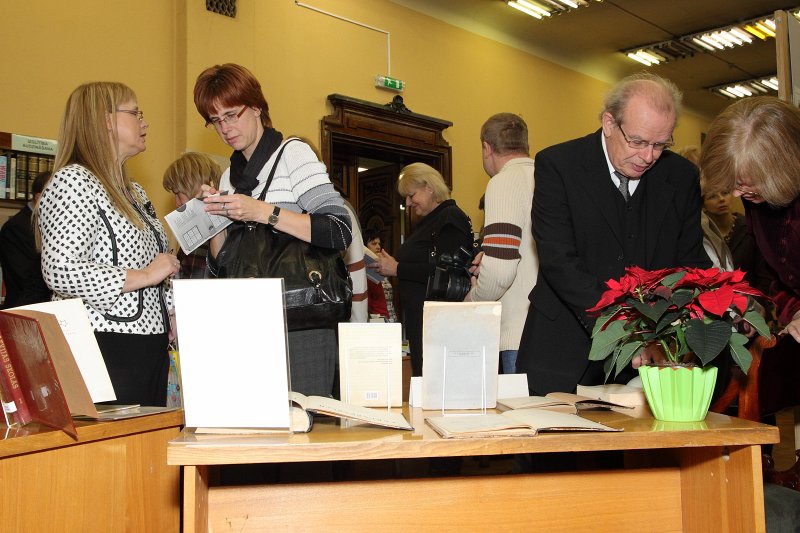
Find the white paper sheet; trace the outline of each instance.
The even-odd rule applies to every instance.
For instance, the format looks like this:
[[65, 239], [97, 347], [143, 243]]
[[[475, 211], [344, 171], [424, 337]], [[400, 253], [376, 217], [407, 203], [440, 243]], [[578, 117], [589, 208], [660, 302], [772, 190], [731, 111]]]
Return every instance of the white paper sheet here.
[[290, 420], [286, 333], [283, 306], [282, 279], [251, 279], [189, 279], [173, 281], [176, 311], [176, 324], [181, 365], [185, 418], [187, 427], [274, 428], [290, 428]]

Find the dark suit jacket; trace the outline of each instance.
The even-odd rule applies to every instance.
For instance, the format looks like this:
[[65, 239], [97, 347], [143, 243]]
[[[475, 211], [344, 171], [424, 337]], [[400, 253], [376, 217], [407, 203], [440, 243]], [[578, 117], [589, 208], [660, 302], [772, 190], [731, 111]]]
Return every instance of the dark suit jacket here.
[[[703, 248], [700, 221], [701, 200], [697, 168], [679, 155], [666, 151], [643, 177], [630, 202], [626, 205], [611, 180], [598, 131], [587, 136], [545, 149], [535, 157], [535, 189], [532, 210], [533, 230], [540, 261], [538, 280], [530, 295], [531, 304], [523, 333], [517, 364], [518, 371], [527, 373], [532, 394], [545, 394], [552, 391], [573, 391], [578, 383], [595, 384], [603, 380], [602, 365], [589, 365], [588, 357], [595, 318], [587, 315], [585, 310], [595, 305], [606, 288], [605, 281], [623, 276], [625, 266], [634, 264], [649, 270], [680, 266], [710, 267], [711, 263]], [[637, 224], [624, 229], [623, 214], [630, 205], [639, 205]]]
[[3, 307], [8, 308], [46, 301], [50, 299], [51, 294], [42, 277], [40, 256], [36, 249], [31, 224], [32, 210], [27, 205], [7, 221], [0, 230], [0, 262], [3, 274], [3, 281], [6, 287], [6, 300]]

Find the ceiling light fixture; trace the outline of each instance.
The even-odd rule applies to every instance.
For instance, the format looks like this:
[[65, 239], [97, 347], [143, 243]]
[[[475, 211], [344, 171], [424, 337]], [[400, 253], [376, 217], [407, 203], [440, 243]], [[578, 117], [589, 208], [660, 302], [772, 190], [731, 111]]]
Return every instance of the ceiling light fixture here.
[[770, 76], [735, 82], [731, 82], [721, 85], [706, 88], [716, 94], [729, 99], [736, 99], [759, 95], [776, 95], [779, 87], [777, 77], [774, 75]]
[[[509, 6], [540, 20], [550, 16], [568, 12], [582, 7], [586, 7], [590, 4], [591, 0], [512, 0], [505, 3]], [[595, 1], [600, 2], [603, 0], [596, 0]]]
[[[719, 51], [747, 45], [757, 40], [765, 40], [775, 37], [776, 27], [772, 13], [744, 21], [740, 23], [677, 37], [671, 40], [639, 46], [621, 51], [629, 58], [649, 66], [692, 56], [699, 52], [706, 53], [710, 52], [715, 53]], [[800, 20], [800, 8], [794, 8], [788, 12]], [[646, 54], [656, 55], [660, 60], [654, 61], [648, 59]]]

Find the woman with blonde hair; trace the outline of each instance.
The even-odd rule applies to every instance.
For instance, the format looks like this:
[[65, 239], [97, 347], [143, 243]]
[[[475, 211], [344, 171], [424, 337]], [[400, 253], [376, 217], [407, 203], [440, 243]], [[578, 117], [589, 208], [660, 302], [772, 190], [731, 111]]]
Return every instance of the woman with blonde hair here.
[[54, 299], [81, 298], [85, 304], [116, 394], [116, 403], [166, 406], [168, 359], [169, 307], [172, 301], [167, 279], [178, 271], [178, 259], [167, 252], [167, 237], [143, 188], [129, 179], [123, 169], [126, 160], [145, 150], [145, 139], [148, 126], [138, 105], [135, 93], [124, 84], [113, 82], [94, 82], [79, 86], [68, 98], [60, 129], [54, 174], [46, 185], [37, 208], [36, 236], [42, 247], [42, 270], [45, 281], [54, 293]]
[[777, 277], [770, 290], [781, 322], [787, 326], [780, 332], [790, 334], [800, 343], [800, 111], [797, 107], [773, 97], [751, 97], [728, 106], [712, 123], [701, 153], [700, 164], [708, 190], [730, 192], [743, 200], [748, 227], [761, 253]]
[[435, 169], [424, 163], [412, 163], [401, 170], [398, 181], [398, 191], [405, 199], [406, 209], [421, 218], [413, 232], [398, 250], [396, 259], [383, 250], [377, 253], [378, 261], [370, 266], [385, 276], [397, 276], [399, 283], [398, 292], [404, 317], [404, 323], [411, 353], [413, 376], [420, 376], [422, 372], [422, 317], [429, 275], [432, 269], [431, 252], [436, 249], [437, 254], [455, 252], [460, 246], [471, 250], [473, 238], [470, 220], [450, 197], [450, 192], [441, 174]]

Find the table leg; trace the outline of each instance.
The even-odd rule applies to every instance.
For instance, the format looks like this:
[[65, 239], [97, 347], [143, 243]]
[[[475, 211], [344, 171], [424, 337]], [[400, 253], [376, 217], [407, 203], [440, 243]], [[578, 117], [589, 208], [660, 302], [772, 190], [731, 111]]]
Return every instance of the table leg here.
[[208, 485], [209, 467], [205, 466], [184, 466], [184, 501], [183, 532], [207, 533], [208, 529]]

